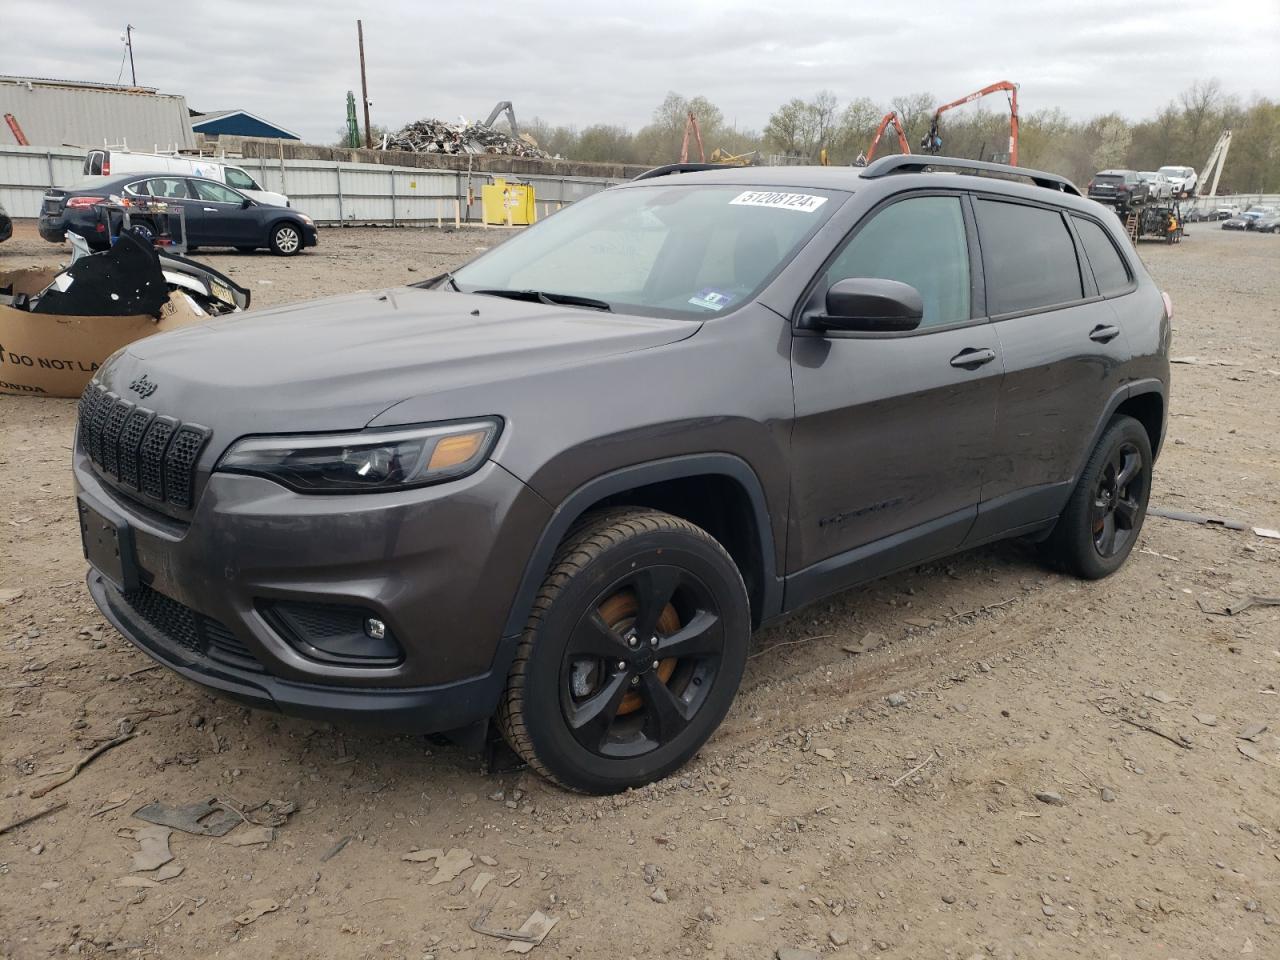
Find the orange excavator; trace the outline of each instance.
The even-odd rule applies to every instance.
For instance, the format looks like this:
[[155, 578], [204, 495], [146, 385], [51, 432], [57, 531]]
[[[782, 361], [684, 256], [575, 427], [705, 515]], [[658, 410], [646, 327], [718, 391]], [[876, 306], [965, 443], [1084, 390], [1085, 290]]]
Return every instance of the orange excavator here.
[[921, 141], [921, 146], [927, 153], [938, 154], [941, 150], [942, 142], [939, 130], [939, 119], [944, 112], [969, 103], [987, 95], [1003, 90], [1009, 94], [1011, 117], [1009, 143], [1009, 163], [1014, 166], [1018, 165], [1018, 119], [1017, 85], [1008, 81], [1000, 81], [955, 101], [939, 106], [934, 113], [929, 131]]
[[889, 111], [881, 120], [869, 147], [864, 155], [865, 164], [871, 163], [874, 158], [878, 145], [887, 128], [892, 125], [896, 132], [902, 154], [911, 154], [909, 143], [902, 125], [895, 111]]

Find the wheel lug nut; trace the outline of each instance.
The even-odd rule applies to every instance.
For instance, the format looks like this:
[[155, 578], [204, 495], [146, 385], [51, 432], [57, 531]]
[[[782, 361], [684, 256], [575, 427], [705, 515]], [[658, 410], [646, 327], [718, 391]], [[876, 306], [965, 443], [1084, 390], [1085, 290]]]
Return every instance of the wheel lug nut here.
[[621, 671], [626, 670], [627, 666], [626, 661], [618, 661], [617, 665], [617, 669]]
[[634, 636], [628, 638], [628, 645], [633, 648], [637, 646], [639, 642], [638, 638]]
[[658, 643], [658, 638], [655, 636], [650, 638], [649, 643], [650, 647], [656, 647]]
[[652, 668], [656, 670], [659, 666], [659, 661], [655, 660], [652, 663]]
[[629, 683], [633, 686], [638, 686], [640, 681], [639, 682], [639, 677], [633, 677]]

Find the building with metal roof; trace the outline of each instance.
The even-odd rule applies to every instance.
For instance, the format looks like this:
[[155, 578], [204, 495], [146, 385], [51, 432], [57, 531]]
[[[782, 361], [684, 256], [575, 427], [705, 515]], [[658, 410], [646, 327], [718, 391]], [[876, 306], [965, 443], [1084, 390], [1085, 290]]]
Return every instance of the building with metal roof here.
[[191, 125], [194, 131], [211, 139], [216, 139], [219, 135], [300, 140], [300, 136], [293, 132], [245, 110], [224, 110], [202, 113], [192, 112]]
[[47, 147], [125, 145], [134, 150], [160, 150], [192, 148], [196, 145], [184, 96], [160, 93], [154, 88], [17, 76], [0, 75], [0, 115], [11, 115], [16, 123], [0, 125], [0, 144], [19, 143], [18, 130], [30, 145]]

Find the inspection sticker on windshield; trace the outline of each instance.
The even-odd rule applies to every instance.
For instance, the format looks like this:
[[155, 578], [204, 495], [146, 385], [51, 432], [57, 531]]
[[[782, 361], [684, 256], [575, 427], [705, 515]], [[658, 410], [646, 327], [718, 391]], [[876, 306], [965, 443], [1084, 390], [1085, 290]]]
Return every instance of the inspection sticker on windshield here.
[[731, 205], [742, 205], [786, 209], [809, 213], [815, 212], [828, 199], [820, 196], [804, 194], [764, 191], [745, 191], [730, 201]]
[[687, 301], [690, 304], [715, 311], [721, 310], [735, 299], [733, 295], [710, 288], [705, 288]]

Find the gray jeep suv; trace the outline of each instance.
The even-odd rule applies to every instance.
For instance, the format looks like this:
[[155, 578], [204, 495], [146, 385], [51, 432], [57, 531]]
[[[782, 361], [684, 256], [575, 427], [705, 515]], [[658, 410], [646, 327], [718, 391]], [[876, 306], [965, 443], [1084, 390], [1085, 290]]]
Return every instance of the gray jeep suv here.
[[138, 647], [185, 678], [246, 703], [326, 720], [365, 719], [385, 729], [484, 733], [492, 721], [535, 770], [573, 789], [607, 793], [662, 777], [690, 758], [726, 715], [742, 675], [753, 628], [850, 586], [983, 543], [1018, 535], [1042, 542], [1046, 556], [1085, 579], [1111, 574], [1131, 551], [1141, 527], [1166, 417], [1171, 305], [1151, 281], [1111, 213], [1053, 175], [957, 160], [891, 156], [862, 169], [665, 167], [575, 204], [457, 270], [414, 287], [362, 292], [217, 320], [132, 344], [105, 363], [82, 397], [74, 469], [92, 595], [107, 618]]

